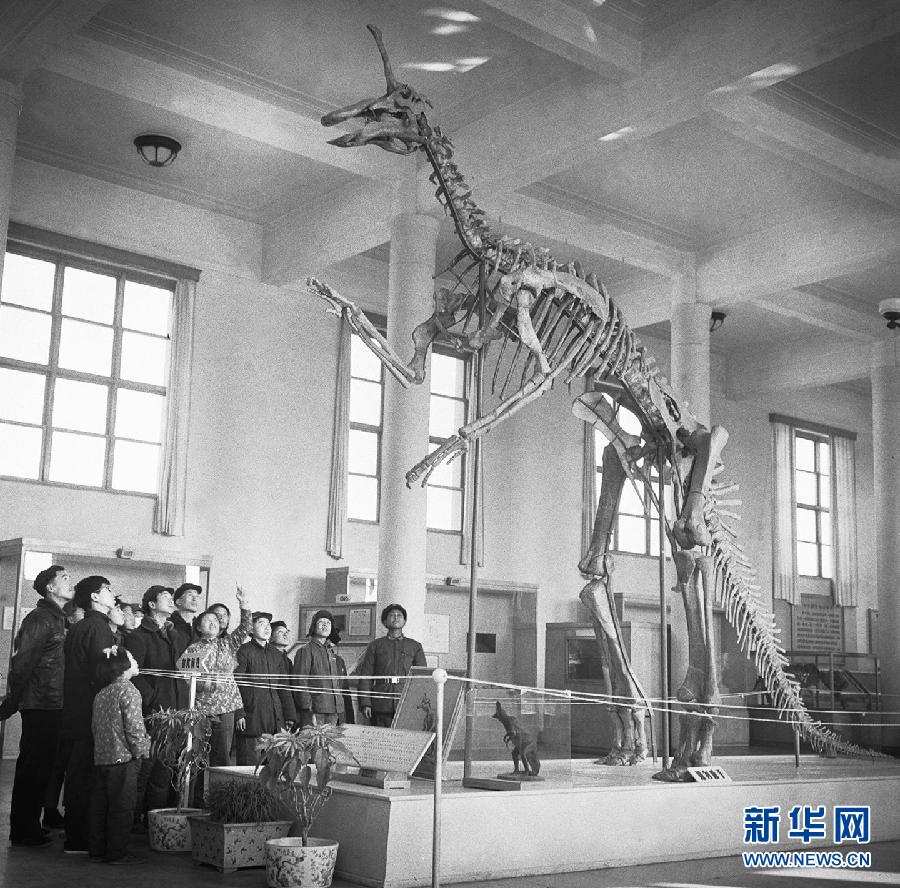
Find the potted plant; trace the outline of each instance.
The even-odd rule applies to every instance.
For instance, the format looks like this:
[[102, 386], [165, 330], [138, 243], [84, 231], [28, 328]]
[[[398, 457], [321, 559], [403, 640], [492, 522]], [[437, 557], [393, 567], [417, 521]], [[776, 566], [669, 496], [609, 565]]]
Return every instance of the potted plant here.
[[184, 803], [189, 797], [193, 779], [199, 771], [208, 766], [209, 742], [212, 726], [212, 717], [202, 709], [193, 708], [180, 710], [168, 709], [153, 713], [145, 718], [151, 740], [150, 757], [160, 761], [169, 771], [173, 788], [177, 795], [177, 807], [150, 810], [148, 814], [149, 845], [153, 850], [179, 852], [191, 850], [191, 835], [187, 817], [203, 815], [202, 809], [186, 807]]
[[338, 842], [308, 836], [311, 826], [332, 793], [331, 780], [338, 753], [347, 759], [355, 759], [340, 739], [344, 729], [326, 724], [308, 726], [296, 733], [285, 731], [262, 736], [258, 742], [260, 757], [258, 776], [263, 785], [285, 802], [295, 817], [293, 836], [266, 840], [267, 883], [272, 888], [306, 888], [311, 885], [326, 888], [331, 885], [338, 849]]
[[285, 806], [260, 782], [243, 779], [232, 779], [213, 786], [208, 792], [205, 800], [207, 817], [189, 817], [191, 837], [192, 857], [195, 862], [211, 864], [224, 873], [230, 873], [239, 868], [265, 865], [265, 843], [267, 839], [287, 836], [293, 824], [292, 819], [285, 819]]

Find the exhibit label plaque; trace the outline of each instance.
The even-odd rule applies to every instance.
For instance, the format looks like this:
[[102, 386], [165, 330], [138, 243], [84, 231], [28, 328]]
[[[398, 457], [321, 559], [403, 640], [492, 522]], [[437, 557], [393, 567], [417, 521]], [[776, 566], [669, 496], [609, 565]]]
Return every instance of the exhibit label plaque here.
[[842, 627], [842, 609], [833, 605], [829, 600], [816, 596], [802, 595], [800, 607], [794, 609], [793, 647], [797, 650], [841, 652], [843, 648]]
[[338, 755], [338, 764], [349, 765], [357, 765], [361, 768], [403, 773], [409, 775], [415, 768], [434, 739], [434, 733], [350, 724], [345, 726], [340, 739], [353, 755], [357, 761]]

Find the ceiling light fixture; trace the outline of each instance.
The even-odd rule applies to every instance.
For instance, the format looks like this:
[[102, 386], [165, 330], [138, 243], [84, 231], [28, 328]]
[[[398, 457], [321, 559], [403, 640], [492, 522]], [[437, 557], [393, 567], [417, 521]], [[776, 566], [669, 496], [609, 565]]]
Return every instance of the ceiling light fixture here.
[[715, 310], [711, 312], [709, 332], [712, 333], [721, 328], [724, 324], [726, 317], [726, 313], [721, 311]]
[[153, 167], [164, 167], [169, 165], [174, 161], [183, 147], [177, 140], [171, 137], [159, 134], [143, 134], [135, 138], [133, 143], [138, 153], [144, 162]]

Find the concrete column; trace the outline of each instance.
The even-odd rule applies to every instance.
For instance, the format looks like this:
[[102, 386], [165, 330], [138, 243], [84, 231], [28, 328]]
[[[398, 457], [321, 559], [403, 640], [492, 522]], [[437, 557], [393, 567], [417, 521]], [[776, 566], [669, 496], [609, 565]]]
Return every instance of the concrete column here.
[[22, 105], [22, 91], [20, 87], [6, 80], [0, 80], [0, 277], [2, 273], [12, 195], [13, 174], [19, 113]]
[[[711, 306], [696, 301], [696, 283], [693, 275], [689, 275], [675, 283], [670, 324], [670, 383], [676, 395], [705, 426], [710, 425], [710, 326]], [[670, 684], [673, 695], [677, 692], [687, 672], [689, 660], [687, 626], [683, 603], [678, 593], [672, 593], [670, 599], [671, 648], [670, 653]], [[677, 727], [672, 733], [677, 744]]]
[[[421, 640], [424, 626], [426, 562], [426, 491], [417, 484], [410, 491], [405, 484], [405, 473], [428, 453], [430, 388], [428, 379], [421, 385], [405, 389], [388, 375], [384, 395], [379, 543], [378, 595], [379, 609], [392, 602], [399, 602], [407, 609], [409, 634]], [[413, 198], [411, 210], [405, 207], [392, 220], [387, 321], [387, 337], [392, 348], [406, 360], [412, 355], [411, 331], [433, 313], [433, 301], [436, 245], [440, 221], [434, 214], [416, 211], [419, 202]]]
[[[878, 643], [876, 654], [880, 657], [881, 689], [886, 696], [882, 707], [887, 711], [897, 711], [900, 707], [900, 567], [900, 425], [900, 337], [894, 336], [891, 340], [878, 344], [874, 349], [871, 372], [876, 544], [877, 559]], [[885, 729], [885, 743], [895, 749], [900, 748], [900, 729]]]

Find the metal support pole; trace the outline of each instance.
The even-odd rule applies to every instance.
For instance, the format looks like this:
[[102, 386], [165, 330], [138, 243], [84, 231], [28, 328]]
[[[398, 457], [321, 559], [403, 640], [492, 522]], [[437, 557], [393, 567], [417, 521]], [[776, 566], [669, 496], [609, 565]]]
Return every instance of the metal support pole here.
[[[196, 701], [197, 680], [199, 673], [192, 671], [189, 675], [189, 688], [188, 709], [194, 709]], [[188, 771], [184, 785], [180, 789], [180, 807], [189, 807], [190, 803], [191, 775]], [[193, 732], [188, 730], [185, 747], [188, 751], [192, 748], [193, 742]]]
[[658, 512], [659, 524], [659, 556], [658, 560], [659, 574], [660, 624], [660, 665], [661, 697], [664, 701], [661, 730], [662, 738], [662, 770], [668, 770], [670, 761], [670, 740], [668, 647], [667, 626], [668, 628], [665, 565], [665, 519], [664, 474], [665, 461], [663, 447], [660, 445], [657, 451], [658, 491], [659, 508]]
[[798, 770], [800, 766], [800, 735], [799, 731], [795, 727], [794, 732], [794, 748], [795, 766]]
[[[481, 439], [477, 436], [472, 444], [471, 457], [472, 484], [471, 491], [471, 514], [469, 548], [470, 575], [469, 580], [469, 602], [467, 652], [467, 678], [474, 678], [476, 641], [478, 580], [478, 537], [480, 529], [479, 516], [479, 492], [481, 484], [482, 462]], [[475, 686], [469, 683], [466, 690], [466, 715], [464, 749], [464, 780], [471, 776], [471, 764], [475, 725]], [[482, 381], [484, 366], [484, 351], [480, 348], [474, 357], [471, 398], [474, 418], [480, 417], [482, 410]], [[479, 325], [483, 328], [486, 316], [485, 307], [487, 273], [483, 261], [479, 267]]]
[[444, 686], [447, 680], [447, 674], [446, 670], [439, 668], [432, 671], [432, 677], [436, 685], [436, 723], [433, 820], [432, 867], [432, 888], [439, 888], [440, 884], [441, 819], [443, 753], [443, 736]]
[[829, 663], [830, 685], [831, 692], [830, 696], [831, 702], [831, 721], [836, 721], [836, 700], [835, 687], [836, 683], [834, 665], [834, 656], [833, 652], [829, 652]]

